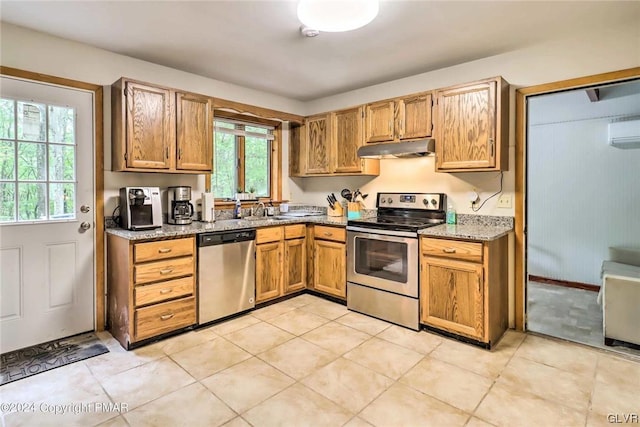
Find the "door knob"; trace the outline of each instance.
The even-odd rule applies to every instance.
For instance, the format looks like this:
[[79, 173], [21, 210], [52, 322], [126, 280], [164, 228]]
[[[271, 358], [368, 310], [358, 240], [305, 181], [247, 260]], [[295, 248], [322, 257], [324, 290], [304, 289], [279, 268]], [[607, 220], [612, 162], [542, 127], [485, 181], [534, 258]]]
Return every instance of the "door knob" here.
[[86, 230], [90, 229], [91, 226], [90, 223], [85, 221], [80, 224], [80, 227], [82, 230]]
[[90, 207], [87, 205], [82, 205], [80, 209], [81, 212], [84, 213], [88, 213], [90, 211]]

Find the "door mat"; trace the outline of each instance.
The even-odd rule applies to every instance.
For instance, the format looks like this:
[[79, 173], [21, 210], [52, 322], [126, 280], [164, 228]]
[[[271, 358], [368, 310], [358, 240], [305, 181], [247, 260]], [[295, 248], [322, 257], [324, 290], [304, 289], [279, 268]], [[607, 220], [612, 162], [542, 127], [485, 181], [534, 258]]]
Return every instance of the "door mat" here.
[[77, 335], [40, 344], [6, 353], [0, 355], [0, 385], [2, 385], [50, 370], [109, 352], [108, 348], [102, 344], [94, 333], [90, 332]]

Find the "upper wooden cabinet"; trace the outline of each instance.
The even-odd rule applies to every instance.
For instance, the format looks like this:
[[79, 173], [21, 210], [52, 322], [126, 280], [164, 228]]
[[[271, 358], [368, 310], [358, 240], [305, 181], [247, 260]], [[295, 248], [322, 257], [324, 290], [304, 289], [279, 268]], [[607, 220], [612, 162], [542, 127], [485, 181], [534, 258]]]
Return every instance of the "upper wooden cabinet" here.
[[477, 171], [495, 171], [508, 170], [508, 113], [509, 87], [507, 82], [499, 77], [443, 89], [436, 91], [435, 119], [436, 137], [436, 172]]
[[192, 94], [176, 93], [176, 139], [177, 152], [176, 169], [183, 170], [196, 170], [206, 172], [211, 172], [213, 168], [213, 142], [212, 128], [213, 118], [210, 98]]
[[432, 98], [431, 93], [422, 93], [405, 97], [372, 103], [366, 106], [366, 132], [365, 141], [369, 143], [390, 142], [431, 137], [433, 128], [432, 119]]
[[204, 173], [212, 171], [212, 149], [213, 143], [212, 134], [213, 118], [210, 98], [204, 96], [179, 92], [172, 89], [156, 86], [122, 78], [113, 84], [111, 89], [112, 103], [112, 170], [117, 171], [157, 172], [174, 173]]
[[348, 175], [379, 175], [379, 160], [373, 159], [360, 159], [357, 155], [357, 150], [363, 145], [364, 125], [364, 106], [352, 108], [314, 116], [307, 118], [303, 127], [291, 126], [290, 131], [290, 160], [290, 176]]

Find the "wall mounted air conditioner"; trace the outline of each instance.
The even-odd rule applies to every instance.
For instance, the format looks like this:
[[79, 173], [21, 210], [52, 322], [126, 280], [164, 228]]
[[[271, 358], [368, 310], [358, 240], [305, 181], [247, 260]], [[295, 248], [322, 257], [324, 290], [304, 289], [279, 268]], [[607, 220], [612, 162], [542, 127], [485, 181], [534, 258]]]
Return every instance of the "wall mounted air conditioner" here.
[[640, 148], [640, 119], [636, 119], [632, 120], [628, 120], [612, 122], [608, 124], [608, 143], [612, 146], [618, 148], [625, 149]]

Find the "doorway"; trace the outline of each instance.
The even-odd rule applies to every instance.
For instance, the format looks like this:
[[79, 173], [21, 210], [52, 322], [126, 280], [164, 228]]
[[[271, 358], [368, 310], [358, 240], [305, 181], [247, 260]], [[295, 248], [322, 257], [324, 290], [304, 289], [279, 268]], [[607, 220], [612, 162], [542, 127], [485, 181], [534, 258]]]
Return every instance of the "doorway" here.
[[[621, 150], [607, 145], [608, 122], [639, 115], [640, 84], [638, 80], [640, 70], [635, 69], [517, 90], [517, 118], [516, 202], [516, 320], [519, 326], [528, 330], [604, 348], [602, 333], [602, 307], [597, 303], [602, 262], [609, 258], [608, 248], [612, 246], [631, 246], [637, 243], [640, 231], [623, 225], [635, 222], [632, 210], [639, 203], [636, 184], [623, 177], [630, 174], [635, 177], [640, 150]], [[628, 346], [617, 343], [611, 350], [627, 352]]]
[[0, 283], [2, 295], [0, 310], [0, 354], [51, 340], [95, 329], [95, 226], [94, 149], [95, 143], [94, 92], [4, 76], [0, 88], [0, 151], [0, 192], [1, 202], [0, 223]]

